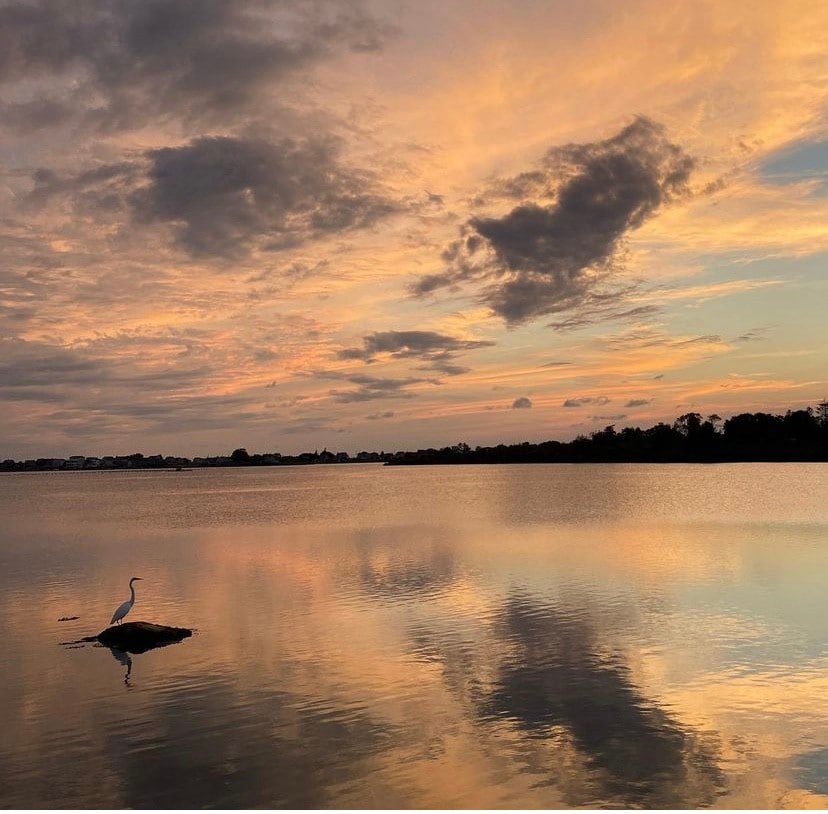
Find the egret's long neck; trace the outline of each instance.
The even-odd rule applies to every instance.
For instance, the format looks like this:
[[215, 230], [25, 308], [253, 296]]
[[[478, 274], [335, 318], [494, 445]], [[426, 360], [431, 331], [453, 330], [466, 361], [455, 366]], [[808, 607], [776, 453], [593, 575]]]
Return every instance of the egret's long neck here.
[[131, 596], [131, 600], [134, 604], [135, 598], [135, 591], [133, 582], [131, 580], [130, 585]]

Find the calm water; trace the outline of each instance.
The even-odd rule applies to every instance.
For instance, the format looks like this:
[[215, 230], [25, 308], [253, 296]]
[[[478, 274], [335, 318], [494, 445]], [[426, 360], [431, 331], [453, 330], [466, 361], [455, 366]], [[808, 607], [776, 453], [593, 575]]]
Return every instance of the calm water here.
[[[747, 465], [710, 466], [655, 465], [393, 468], [357, 466], [144, 473], [55, 473], [0, 476], [0, 806], [169, 807], [553, 807], [615, 805], [671, 807], [826, 807], [828, 795], [828, 465]], [[104, 628], [134, 575], [143, 577], [130, 619], [196, 627], [193, 639], [131, 657], [100, 647], [59, 646]]]

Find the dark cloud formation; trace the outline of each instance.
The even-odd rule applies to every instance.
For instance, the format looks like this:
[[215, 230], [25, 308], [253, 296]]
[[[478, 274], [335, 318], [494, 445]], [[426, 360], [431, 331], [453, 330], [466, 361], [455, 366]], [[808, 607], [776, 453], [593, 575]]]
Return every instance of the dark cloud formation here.
[[652, 398], [639, 398], [635, 399], [631, 399], [624, 405], [626, 408], [630, 408], [648, 405], [652, 402]]
[[608, 397], [600, 396], [598, 397], [578, 397], [566, 399], [562, 406], [567, 408], [578, 407], [588, 405], [602, 406], [609, 403], [610, 399]]
[[[72, 174], [60, 174], [45, 168], [33, 172], [33, 187], [23, 200], [29, 208], [41, 208], [53, 201], [68, 201], [77, 215], [128, 225], [163, 223], [171, 228], [175, 244], [193, 257], [227, 259], [239, 257], [254, 249], [274, 251], [299, 245], [313, 238], [370, 226], [401, 209], [401, 205], [387, 196], [372, 173], [349, 165], [341, 155], [341, 143], [333, 137], [267, 139], [214, 136], [196, 138], [183, 145], [149, 151], [140, 158], [100, 165]], [[295, 262], [285, 268], [281, 276], [289, 285], [326, 268], [322, 262], [309, 266]], [[262, 272], [250, 280], [259, 283], [266, 277]]]
[[614, 414], [612, 415], [595, 415], [591, 416], [591, 420], [596, 421], [619, 421], [627, 419], [627, 414]]
[[479, 348], [493, 346], [495, 342], [480, 340], [466, 340], [430, 331], [378, 331], [363, 338], [363, 348], [346, 348], [338, 353], [338, 358], [348, 360], [360, 360], [370, 363], [376, 360], [379, 356], [386, 355], [394, 359], [418, 358], [427, 363], [418, 369], [432, 370], [449, 375], [457, 375], [468, 372], [469, 368], [456, 364], [455, 359], [459, 353]]
[[[68, 201], [75, 216], [118, 224], [122, 241], [136, 224], [168, 224], [178, 246], [197, 258], [237, 258], [252, 249], [276, 250], [298, 245], [311, 238], [369, 226], [400, 208], [381, 189], [374, 174], [351, 165], [344, 157], [344, 143], [332, 135], [337, 117], [314, 111], [284, 84], [295, 78], [307, 85], [313, 65], [348, 51], [376, 51], [392, 31], [355, 0], [298, 3], [222, 0], [79, 0], [75, 4], [31, 1], [0, 5], [0, 111], [4, 125], [20, 134], [69, 123], [77, 154], [97, 157], [99, 164], [73, 171], [44, 168], [33, 172], [33, 188], [20, 202], [33, 207]], [[140, 154], [133, 149], [112, 160], [115, 144], [110, 140], [102, 150], [94, 138], [118, 130], [148, 128], [167, 134], [172, 145]]]
[[623, 238], [653, 216], [661, 206], [686, 193], [694, 160], [667, 138], [663, 127], [645, 118], [638, 118], [614, 137], [598, 142], [556, 148], [547, 153], [538, 170], [502, 182], [495, 197], [521, 200], [520, 204], [501, 217], [471, 217], [461, 231], [461, 236], [445, 250], [446, 271], [421, 278], [412, 290], [419, 295], [471, 280], [483, 284], [482, 299], [509, 324], [519, 324], [537, 316], [590, 306], [601, 294], [596, 287], [606, 276]]
[[117, 129], [170, 119], [209, 122], [245, 111], [250, 112], [274, 83], [288, 80], [297, 72], [343, 51], [374, 51], [380, 49], [393, 29], [371, 16], [356, 2], [275, 3], [258, 0], [241, 3], [230, 0], [80, 0], [70, 3], [44, 2], [9, 2], [0, 9], [0, 85], [20, 80], [65, 83], [67, 93], [44, 97], [35, 91], [32, 98], [5, 105], [4, 113], [13, 115], [15, 123], [33, 128], [51, 126], [67, 118], [101, 129]]
[[224, 136], [198, 138], [181, 147], [169, 147], [149, 152], [148, 184], [135, 192], [130, 200], [139, 220], [167, 222], [176, 228], [178, 245], [194, 256], [232, 257], [257, 246], [269, 251], [289, 247], [315, 236], [368, 226], [397, 210], [395, 203], [378, 192], [372, 174], [347, 167], [340, 159], [337, 142], [332, 139], [283, 139], [277, 142]]
[[376, 420], [389, 419], [395, 416], [395, 411], [385, 411], [368, 415], [365, 417], [369, 420]]
[[532, 401], [527, 397], [520, 397], [516, 398], [512, 404], [512, 409], [529, 409], [533, 407]]

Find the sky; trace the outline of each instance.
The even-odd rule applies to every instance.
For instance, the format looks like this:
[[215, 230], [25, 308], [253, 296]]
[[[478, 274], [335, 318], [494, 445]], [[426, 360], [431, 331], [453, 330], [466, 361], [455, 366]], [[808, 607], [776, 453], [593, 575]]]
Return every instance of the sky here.
[[231, 0], [43, 3], [0, 3], [0, 458], [131, 453], [193, 455], [320, 449], [357, 451], [572, 438], [607, 426], [647, 426], [692, 411], [708, 415], [805, 407], [828, 397], [828, 175], [828, 7], [822, 2], [462, 2], [268, 2]]

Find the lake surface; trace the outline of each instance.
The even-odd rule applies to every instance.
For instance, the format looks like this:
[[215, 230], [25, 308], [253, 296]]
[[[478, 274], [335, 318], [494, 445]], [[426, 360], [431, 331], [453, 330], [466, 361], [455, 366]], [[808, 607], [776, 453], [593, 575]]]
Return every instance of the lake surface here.
[[[616, 805], [662, 807], [827, 807], [828, 793], [828, 464], [737, 464], [733, 465], [563, 465], [393, 468], [374, 465], [154, 472], [12, 474], [0, 476], [0, 805], [7, 807], [555, 807]], [[128, 593], [127, 581], [140, 575], [132, 619], [195, 627], [198, 634], [182, 643], [131, 656], [97, 646], [60, 646], [101, 630]]]

